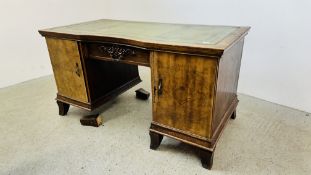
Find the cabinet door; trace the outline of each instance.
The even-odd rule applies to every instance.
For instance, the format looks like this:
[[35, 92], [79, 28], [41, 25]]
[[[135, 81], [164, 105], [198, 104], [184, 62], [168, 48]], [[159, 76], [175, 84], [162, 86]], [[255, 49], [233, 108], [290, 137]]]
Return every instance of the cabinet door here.
[[81, 63], [79, 51], [77, 42], [75, 41], [56, 39], [50, 38], [46, 38], [46, 40], [53, 69], [55, 80], [57, 85], [58, 93], [59, 95], [81, 102], [88, 102], [88, 98], [86, 88], [84, 76]]
[[154, 52], [151, 57], [152, 80], [153, 94], [153, 123], [181, 132], [194, 136], [209, 138], [211, 137], [211, 129], [212, 113], [215, 90], [215, 84], [217, 68], [217, 59], [204, 57], [170, 53]]

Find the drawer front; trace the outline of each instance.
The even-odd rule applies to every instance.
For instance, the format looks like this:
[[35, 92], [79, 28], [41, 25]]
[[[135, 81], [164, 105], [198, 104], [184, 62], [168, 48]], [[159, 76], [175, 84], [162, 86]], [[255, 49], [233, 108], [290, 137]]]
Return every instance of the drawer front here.
[[106, 60], [109, 61], [114, 61], [127, 63], [132, 64], [147, 66], [150, 66], [149, 58], [150, 54], [149, 50], [142, 48], [131, 46], [119, 44], [109, 43], [84, 43], [87, 49], [88, 56], [89, 58]]

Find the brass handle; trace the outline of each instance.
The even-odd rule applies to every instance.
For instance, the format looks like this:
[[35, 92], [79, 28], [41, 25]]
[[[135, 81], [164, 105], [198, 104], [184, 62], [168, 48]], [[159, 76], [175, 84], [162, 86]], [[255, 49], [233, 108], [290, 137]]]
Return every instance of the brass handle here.
[[81, 76], [81, 72], [79, 66], [78, 62], [77, 64], [76, 62], [75, 68], [75, 72], [78, 76], [79, 78]]
[[158, 86], [158, 96], [160, 96], [162, 94], [163, 90], [162, 91], [163, 87], [162, 79], [159, 79]]

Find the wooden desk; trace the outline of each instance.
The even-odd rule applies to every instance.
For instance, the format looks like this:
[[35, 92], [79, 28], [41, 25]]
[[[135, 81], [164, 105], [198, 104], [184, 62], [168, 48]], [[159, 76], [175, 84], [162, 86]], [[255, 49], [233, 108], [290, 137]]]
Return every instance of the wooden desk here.
[[237, 88], [244, 37], [248, 33], [249, 27], [190, 25], [136, 22], [109, 20], [98, 20], [89, 22], [54, 28], [39, 31], [46, 39], [58, 91], [56, 99], [59, 107], [59, 115], [66, 115], [70, 104], [88, 110], [92, 110], [135, 85], [141, 82], [138, 71], [138, 65], [150, 67], [152, 83], [152, 122], [150, 127], [151, 149], [156, 149], [160, 144], [164, 135], [192, 145], [199, 148], [203, 167], [212, 168], [213, 154], [217, 141], [227, 121], [230, 117], [234, 119], [236, 115], [236, 107], [238, 103], [237, 94]]

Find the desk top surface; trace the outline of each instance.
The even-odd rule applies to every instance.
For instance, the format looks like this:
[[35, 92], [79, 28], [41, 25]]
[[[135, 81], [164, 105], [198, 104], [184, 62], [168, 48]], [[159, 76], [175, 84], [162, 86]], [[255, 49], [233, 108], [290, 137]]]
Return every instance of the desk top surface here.
[[[44, 36], [51, 37], [57, 37], [81, 40], [91, 40], [111, 42], [117, 42], [161, 50], [163, 47], [168, 46], [167, 50], [178, 51], [179, 47], [182, 51], [187, 48], [196, 48], [205, 50], [206, 53], [212, 50], [224, 50], [237, 40], [245, 35], [249, 29], [249, 27], [221, 26], [196, 25], [184, 24], [171, 24], [163, 23], [141, 22], [114, 20], [103, 19], [94, 21], [86, 22], [65, 26], [52, 28], [38, 31]], [[170, 49], [169, 46], [173, 47], [177, 50]]]

